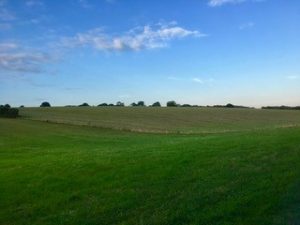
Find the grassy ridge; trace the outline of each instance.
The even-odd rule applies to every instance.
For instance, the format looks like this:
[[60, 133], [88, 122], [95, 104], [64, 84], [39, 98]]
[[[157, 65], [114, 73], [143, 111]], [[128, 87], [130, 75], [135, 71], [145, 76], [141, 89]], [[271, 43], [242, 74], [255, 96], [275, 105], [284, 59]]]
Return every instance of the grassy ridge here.
[[233, 224], [257, 225], [264, 224], [296, 224], [300, 215], [299, 208], [299, 196], [294, 193], [299, 188], [300, 174], [300, 128], [284, 128], [267, 130], [205, 135], [178, 135], [140, 134], [95, 128], [46, 123], [37, 121], [0, 119], [0, 224], [128, 224], [132, 225], [137, 224], [196, 224]]
[[300, 125], [300, 111], [292, 110], [288, 111], [282, 110], [267, 110], [245, 109], [198, 108], [175, 108], [123, 107], [60, 107], [58, 108], [26, 108], [20, 109], [20, 114], [25, 117], [35, 120], [50, 121], [60, 123], [94, 126], [141, 132], [166, 133], [207, 133], [248, 130], [264, 128], [287, 127]]

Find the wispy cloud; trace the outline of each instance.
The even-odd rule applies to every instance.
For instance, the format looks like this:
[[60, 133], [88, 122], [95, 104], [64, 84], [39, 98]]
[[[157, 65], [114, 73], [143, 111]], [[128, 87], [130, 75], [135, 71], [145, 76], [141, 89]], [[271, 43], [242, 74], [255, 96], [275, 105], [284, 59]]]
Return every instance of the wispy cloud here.
[[192, 82], [200, 84], [211, 83], [215, 81], [213, 78], [206, 79], [202, 79], [198, 77], [189, 78], [183, 77], [178, 77], [171, 76], [167, 77], [168, 80], [177, 81], [188, 82]]
[[79, 5], [83, 8], [88, 9], [92, 8], [92, 4], [87, 0], [78, 0]]
[[42, 72], [41, 65], [41, 63], [44, 63], [49, 60], [48, 56], [46, 54], [38, 53], [32, 53], [22, 52], [20, 53], [8, 53], [0, 54], [0, 70], [3, 70], [13, 72], [22, 72], [37, 73]]
[[209, 0], [208, 5], [212, 7], [223, 6], [221, 5], [228, 4], [235, 4], [247, 1], [245, 0]]
[[256, 2], [260, 2], [264, 0], [209, 0], [208, 3], [208, 5], [212, 7], [216, 7], [221, 6], [227, 4], [237, 4], [245, 2], [251, 2], [249, 1]]
[[3, 21], [12, 21], [16, 19], [16, 17], [14, 13], [5, 8], [0, 6], [0, 20]]
[[4, 43], [0, 43], [0, 53], [1, 53], [5, 51], [12, 50], [18, 48], [17, 44], [16, 44], [12, 42], [8, 42]]
[[7, 1], [5, 0], [0, 0], [0, 21], [4, 22], [11, 21], [15, 20], [16, 18], [15, 14], [9, 10], [7, 8]]
[[44, 6], [44, 2], [43, 2], [40, 0], [28, 0], [25, 2], [26, 6], [30, 7], [43, 6]]
[[192, 78], [192, 81], [196, 83], [202, 84], [205, 82], [199, 78]]
[[300, 76], [295, 75], [292, 75], [285, 77], [290, 80], [295, 80], [300, 79]]
[[139, 27], [132, 29], [125, 33], [120, 35], [110, 35], [105, 33], [103, 29], [99, 28], [91, 30], [85, 33], [79, 33], [75, 36], [70, 38], [71, 37], [63, 38], [62, 41], [62, 46], [71, 48], [78, 47], [90, 47], [94, 48], [98, 50], [115, 51], [138, 51], [144, 49], [151, 49], [167, 47], [169, 42], [176, 39], [180, 39], [188, 37], [202, 37], [206, 36], [206, 35], [196, 30], [190, 30], [173, 24], [165, 24], [167, 25], [158, 24], [154, 26], [149, 26]]
[[4, 31], [8, 30], [12, 28], [12, 25], [9, 23], [0, 23], [0, 31]]
[[108, 3], [115, 3], [117, 1], [115, 0], [104, 0]]
[[11, 72], [20, 72], [37, 73], [42, 72], [42, 65], [51, 61], [52, 60], [49, 54], [44, 53], [40, 51], [29, 49], [31, 50], [22, 48], [15, 43], [11, 43], [9, 42], [7, 43], [1, 43], [0, 46], [0, 70]]
[[246, 22], [248, 23], [241, 24], [239, 27], [240, 30], [250, 29], [254, 27], [255, 25], [255, 23], [251, 22]]

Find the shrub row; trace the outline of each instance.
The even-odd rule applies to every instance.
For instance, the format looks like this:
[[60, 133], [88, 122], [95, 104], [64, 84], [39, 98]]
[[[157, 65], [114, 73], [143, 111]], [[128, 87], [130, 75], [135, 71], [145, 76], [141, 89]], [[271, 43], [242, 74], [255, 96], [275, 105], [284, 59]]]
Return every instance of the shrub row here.
[[19, 114], [19, 110], [15, 108], [12, 108], [8, 105], [2, 106], [1, 104], [0, 109], [0, 117], [11, 118], [17, 118]]

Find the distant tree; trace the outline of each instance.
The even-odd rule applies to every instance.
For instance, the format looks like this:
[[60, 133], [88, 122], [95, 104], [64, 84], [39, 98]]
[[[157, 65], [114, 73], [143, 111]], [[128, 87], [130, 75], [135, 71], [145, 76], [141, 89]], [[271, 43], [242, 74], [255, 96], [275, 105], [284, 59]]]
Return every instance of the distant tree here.
[[9, 108], [7, 115], [8, 118], [17, 118], [19, 114], [19, 110], [15, 108]]
[[116, 106], [123, 107], [126, 105], [122, 102], [118, 101], [116, 104]]
[[144, 101], [139, 101], [137, 104], [137, 106], [145, 106], [145, 105]]
[[41, 107], [51, 107], [50, 103], [48, 102], [42, 102], [40, 106]]
[[233, 104], [229, 103], [224, 107], [230, 108], [234, 108], [235, 106]]
[[161, 107], [161, 106], [160, 102], [156, 102], [152, 104], [152, 107]]
[[138, 104], [134, 102], [133, 103], [129, 104], [134, 107], [137, 106], [138, 106]]
[[12, 108], [11, 107], [9, 104], [5, 104], [4, 107], [8, 108]]
[[108, 106], [116, 106], [113, 104], [108, 104]]
[[8, 111], [9, 108], [8, 108], [3, 105], [1, 105], [0, 108], [0, 114], [1, 116], [5, 116]]
[[99, 107], [108, 106], [108, 104], [106, 103], [102, 103], [98, 105]]
[[90, 105], [88, 103], [84, 103], [80, 105], [78, 106], [80, 107], [88, 107]]
[[18, 117], [19, 113], [19, 110], [15, 108], [11, 108], [7, 106], [9, 105], [1, 105], [0, 108], [0, 117], [13, 118], [14, 118]]
[[24, 108], [24, 105], [21, 105], [20, 108]]
[[290, 107], [292, 106], [287, 106], [281, 105], [283, 106], [263, 106], [262, 109], [270, 109], [285, 110], [300, 110], [300, 106]]
[[174, 101], [168, 101], [167, 103], [167, 107], [176, 107], [177, 105], [178, 104]]
[[185, 104], [181, 105], [181, 107], [191, 107], [191, 105], [189, 104]]

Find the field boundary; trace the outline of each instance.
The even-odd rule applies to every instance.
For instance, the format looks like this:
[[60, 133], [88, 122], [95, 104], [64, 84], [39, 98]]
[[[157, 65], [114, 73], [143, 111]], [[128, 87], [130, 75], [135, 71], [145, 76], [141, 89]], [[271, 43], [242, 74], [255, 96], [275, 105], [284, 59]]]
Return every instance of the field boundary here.
[[47, 123], [56, 124], [70, 125], [75, 126], [89, 127], [96, 128], [105, 129], [114, 131], [127, 132], [145, 134], [152, 134], [179, 135], [200, 135], [221, 134], [236, 133], [240, 132], [259, 131], [288, 128], [295, 128], [300, 127], [300, 125], [299, 124], [277, 125], [279, 126], [270, 127], [242, 129], [235, 129], [237, 130], [232, 129], [215, 131], [201, 131], [195, 132], [179, 131], [157, 130], [138, 129], [122, 128], [111, 127], [92, 124], [92, 122], [90, 121], [84, 121], [84, 122], [80, 124], [77, 122], [67, 121], [69, 122], [59, 120], [45, 119], [35, 119], [28, 117], [21, 117], [23, 116], [19, 117], [24, 120], [38, 121]]

